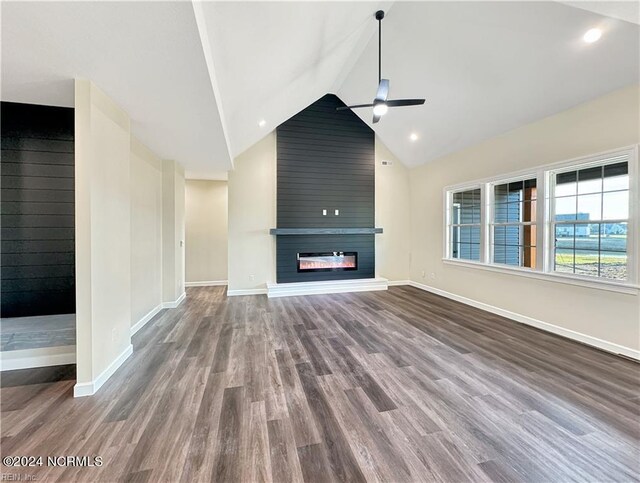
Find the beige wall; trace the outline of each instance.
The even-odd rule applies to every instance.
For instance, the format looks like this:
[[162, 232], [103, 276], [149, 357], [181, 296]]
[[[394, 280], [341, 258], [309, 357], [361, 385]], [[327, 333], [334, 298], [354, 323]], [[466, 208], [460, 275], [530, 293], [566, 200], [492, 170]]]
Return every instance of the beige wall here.
[[[392, 281], [405, 281], [409, 279], [410, 267], [410, 209], [411, 205], [410, 190], [410, 172], [386, 147], [380, 140], [376, 137], [375, 156], [375, 227], [383, 227], [383, 233], [376, 236], [376, 275]], [[382, 160], [392, 161], [392, 165], [382, 166]]]
[[131, 141], [130, 172], [131, 180], [131, 325], [133, 326], [162, 303], [162, 161], [151, 151], [133, 137]]
[[175, 264], [175, 269], [176, 277], [175, 281], [177, 289], [177, 296], [180, 297], [185, 293], [185, 235], [186, 235], [185, 228], [185, 171], [181, 164], [176, 163], [176, 174], [174, 186], [175, 196], [175, 226], [174, 233], [177, 249], [177, 254]]
[[186, 237], [185, 246], [186, 268], [186, 282], [202, 282], [227, 281], [228, 238], [227, 227], [227, 181], [193, 180], [187, 180], [185, 184], [185, 223]]
[[[631, 145], [640, 142], [639, 86], [631, 86], [537, 122], [522, 127], [467, 149], [442, 158], [411, 171], [411, 204], [412, 216], [411, 245], [412, 249], [411, 280], [583, 334], [637, 350], [640, 346], [640, 297], [601, 290], [447, 264], [443, 263], [443, 188], [449, 185], [475, 180]], [[429, 278], [432, 272], [436, 279]]]
[[184, 248], [185, 232], [185, 185], [184, 170], [180, 164], [171, 160], [163, 160], [162, 185], [163, 196], [162, 205], [162, 265], [163, 303], [174, 303], [185, 293], [184, 280], [185, 254]]
[[[275, 241], [268, 230], [276, 226], [276, 134], [272, 133], [236, 159], [234, 163], [235, 169], [229, 173], [228, 188], [229, 218], [229, 291], [265, 289], [267, 282], [275, 282]], [[384, 228], [384, 234], [376, 236], [376, 275], [391, 280], [407, 280], [409, 276], [409, 237], [410, 215], [409, 170], [376, 138], [376, 181], [375, 214], [376, 226]], [[382, 159], [394, 161], [392, 166], [381, 166]]]
[[275, 242], [268, 229], [275, 227], [276, 219], [275, 191], [276, 183], [276, 134], [273, 132], [234, 160], [234, 170], [229, 172], [228, 185], [228, 288], [230, 292], [234, 290], [245, 290], [266, 289], [266, 282], [275, 282]]
[[[173, 289], [166, 301], [173, 302], [184, 292], [184, 251], [179, 242], [184, 239], [184, 172], [177, 162], [162, 161], [152, 152], [131, 136], [129, 116], [89, 80], [75, 80], [75, 161], [76, 257], [76, 332], [77, 374], [76, 395], [87, 395], [98, 389], [131, 351], [131, 327], [161, 305], [165, 284]], [[163, 270], [166, 264], [172, 270]]]
[[121, 354], [130, 346], [131, 295], [130, 196], [130, 171], [129, 166], [130, 146], [129, 119], [126, 113], [118, 108], [105, 94], [88, 80], [77, 80], [75, 86], [75, 130], [76, 148], [75, 152], [76, 214], [76, 273], [77, 379], [78, 385], [91, 383]]

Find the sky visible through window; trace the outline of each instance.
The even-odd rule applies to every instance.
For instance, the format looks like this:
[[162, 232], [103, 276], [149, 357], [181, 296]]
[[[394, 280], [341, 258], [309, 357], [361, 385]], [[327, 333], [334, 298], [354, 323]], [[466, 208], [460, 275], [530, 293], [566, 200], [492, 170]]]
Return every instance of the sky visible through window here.
[[[581, 183], [572, 182], [557, 184], [555, 192], [556, 198], [555, 205], [557, 215], [566, 214], [585, 213], [589, 214], [588, 220], [611, 219], [628, 219], [628, 197], [629, 175], [623, 175], [602, 179], [596, 179], [579, 182]], [[604, 194], [600, 194], [604, 190]], [[603, 212], [601, 217], [601, 209]]]
[[[448, 256], [453, 259], [482, 260], [486, 264], [513, 265], [546, 272], [556, 272], [621, 281], [630, 280], [628, 273], [628, 238], [631, 190], [629, 172], [630, 153], [619, 153], [596, 162], [580, 163], [561, 171], [538, 171], [537, 176], [496, 183], [486, 182], [484, 186], [446, 192], [451, 202], [448, 218]], [[551, 191], [542, 199], [536, 199], [537, 180], [546, 179], [550, 182], [544, 186]], [[491, 190], [486, 197], [491, 200], [490, 212], [482, 217], [484, 190]], [[552, 245], [540, 248], [536, 242], [542, 235], [546, 240], [548, 233]], [[545, 214], [543, 232], [537, 229], [536, 220], [541, 211]], [[482, 256], [485, 242], [482, 237], [482, 226], [488, 230], [487, 240], [491, 245]]]
[[629, 179], [627, 162], [604, 165], [557, 174], [554, 197], [555, 207], [555, 271], [623, 280], [627, 277], [627, 221], [629, 214]]

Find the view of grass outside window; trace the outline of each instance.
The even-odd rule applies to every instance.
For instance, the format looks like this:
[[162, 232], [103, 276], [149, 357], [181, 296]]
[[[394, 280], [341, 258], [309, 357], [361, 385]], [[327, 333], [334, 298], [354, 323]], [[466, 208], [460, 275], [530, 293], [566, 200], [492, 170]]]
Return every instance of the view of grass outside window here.
[[[446, 217], [447, 243], [445, 256], [452, 260], [483, 262], [476, 265], [493, 265], [494, 269], [511, 267], [526, 268], [536, 272], [574, 275], [578, 277], [632, 283], [636, 282], [635, 271], [629, 268], [634, 256], [632, 245], [628, 245], [628, 233], [633, 225], [630, 202], [633, 193], [629, 172], [635, 153], [628, 149], [594, 161], [586, 157], [583, 162], [575, 161], [560, 168], [545, 170], [545, 166], [528, 175], [520, 174], [516, 177], [482, 181], [472, 185], [454, 187], [446, 192], [448, 213]], [[538, 227], [537, 218], [544, 218], [544, 224]], [[536, 242], [538, 238], [546, 240], [542, 246]]]
[[456, 192], [452, 193], [451, 204], [451, 210], [449, 216], [450, 254], [451, 258], [458, 259], [473, 260], [480, 261], [481, 219], [481, 207], [482, 201], [480, 188]]
[[619, 280], [627, 280], [627, 232], [629, 213], [629, 190], [628, 157], [627, 155], [608, 160], [599, 165], [555, 174], [553, 198], [554, 206], [552, 217], [552, 228], [554, 236], [554, 271], [564, 273], [570, 273]]
[[491, 224], [493, 249], [492, 248], [493, 262], [501, 264], [532, 268], [536, 267], [536, 184], [536, 178], [531, 178], [494, 185], [493, 190], [493, 220]]

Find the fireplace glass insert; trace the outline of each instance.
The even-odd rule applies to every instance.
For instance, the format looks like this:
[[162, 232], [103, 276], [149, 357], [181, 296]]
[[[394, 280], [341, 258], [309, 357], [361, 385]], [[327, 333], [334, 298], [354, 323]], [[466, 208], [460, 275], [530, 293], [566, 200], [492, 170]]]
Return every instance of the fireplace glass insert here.
[[357, 270], [357, 252], [324, 252], [320, 253], [297, 253], [297, 272], [328, 271], [340, 271]]

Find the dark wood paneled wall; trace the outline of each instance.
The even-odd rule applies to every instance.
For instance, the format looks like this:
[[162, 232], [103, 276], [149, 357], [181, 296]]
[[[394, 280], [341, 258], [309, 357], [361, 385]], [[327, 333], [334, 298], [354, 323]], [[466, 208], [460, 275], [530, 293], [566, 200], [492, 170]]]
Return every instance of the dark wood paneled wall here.
[[1, 193], [1, 276], [2, 294], [1, 317], [15, 317], [69, 313], [75, 312], [74, 199], [74, 109], [2, 102], [1, 107], [2, 178]]
[[[277, 134], [277, 228], [355, 227], [373, 227], [375, 214], [374, 207], [375, 173], [374, 157], [375, 153], [374, 132], [351, 111], [335, 111], [336, 107], [345, 105], [334, 95], [326, 95], [278, 127]], [[335, 208], [340, 210], [339, 216], [334, 215]], [[327, 209], [327, 216], [322, 215], [322, 209]]]
[[[336, 111], [336, 107], [345, 106], [338, 97], [329, 93], [278, 127], [277, 132], [277, 228], [370, 228], [374, 226], [375, 214], [375, 133], [350, 110]], [[375, 235], [315, 235], [311, 236], [279, 236], [277, 242], [277, 282], [332, 280], [374, 277], [375, 271]], [[325, 252], [358, 250], [358, 271], [297, 273], [296, 256], [297, 252]], [[328, 211], [323, 217], [323, 209]], [[337, 208], [339, 215], [334, 215]]]

